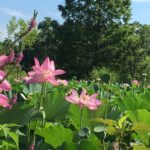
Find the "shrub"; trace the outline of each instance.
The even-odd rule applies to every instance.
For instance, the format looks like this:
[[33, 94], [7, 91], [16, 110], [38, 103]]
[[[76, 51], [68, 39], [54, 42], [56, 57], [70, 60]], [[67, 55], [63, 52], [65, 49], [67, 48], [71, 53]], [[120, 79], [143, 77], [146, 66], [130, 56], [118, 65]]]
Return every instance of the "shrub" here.
[[101, 79], [102, 80], [104, 76], [105, 79], [106, 75], [108, 77], [107, 75], [111, 76], [110, 77], [109, 83], [110, 82], [116, 82], [118, 79], [118, 74], [116, 72], [112, 71], [109, 69], [105, 67], [99, 68], [101, 67], [97, 68], [93, 68], [93, 69], [90, 73], [89, 75], [90, 79], [94, 80], [97, 79]]

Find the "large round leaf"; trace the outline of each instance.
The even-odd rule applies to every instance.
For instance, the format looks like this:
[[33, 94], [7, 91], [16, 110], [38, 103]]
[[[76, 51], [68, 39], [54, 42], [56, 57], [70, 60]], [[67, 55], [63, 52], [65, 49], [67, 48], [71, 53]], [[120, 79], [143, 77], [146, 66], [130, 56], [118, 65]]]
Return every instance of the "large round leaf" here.
[[66, 101], [64, 97], [65, 97], [65, 93], [62, 91], [60, 91], [56, 89], [55, 91], [52, 91], [46, 95], [46, 96], [43, 103], [44, 103], [44, 109], [46, 113], [46, 119], [51, 120], [55, 120], [55, 121], [59, 119], [65, 119], [66, 116], [64, 115], [68, 112], [69, 104], [70, 103], [66, 102]]
[[36, 132], [36, 134], [44, 138], [46, 143], [50, 144], [51, 145], [55, 148], [56, 148], [62, 145], [63, 142], [70, 142], [72, 141], [73, 133], [71, 132], [72, 131], [61, 126], [57, 126], [53, 125], [48, 128], [38, 129]]
[[37, 108], [35, 106], [31, 106], [24, 103], [19, 103], [21, 104], [17, 104], [12, 107], [12, 109], [8, 109], [4, 111], [0, 114], [0, 124], [5, 124], [14, 123], [20, 125], [24, 125], [30, 121], [33, 117], [37, 115]]

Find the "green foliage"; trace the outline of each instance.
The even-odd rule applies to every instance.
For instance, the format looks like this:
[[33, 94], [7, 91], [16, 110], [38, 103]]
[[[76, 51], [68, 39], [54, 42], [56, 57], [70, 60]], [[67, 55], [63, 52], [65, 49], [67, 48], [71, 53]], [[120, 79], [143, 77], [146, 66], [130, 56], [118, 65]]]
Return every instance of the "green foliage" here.
[[[80, 128], [80, 118], [81, 110], [79, 106], [74, 105], [70, 105], [69, 113], [69, 117], [71, 120], [71, 124], [78, 129]], [[85, 127], [85, 125], [89, 125], [89, 117], [88, 119], [89, 113], [87, 109], [83, 109], [83, 115], [82, 126]]]
[[71, 143], [67, 142], [64, 142], [60, 148], [57, 149], [60, 150], [65, 150], [63, 149], [68, 150], [77, 150], [77, 144], [70, 142]]
[[45, 142], [51, 145], [55, 148], [59, 147], [58, 146], [62, 145], [63, 142], [71, 142], [73, 135], [71, 131], [71, 130], [63, 128], [65, 127], [55, 125], [53, 125], [48, 128], [38, 129], [36, 132], [36, 134], [44, 138]]
[[[120, 38], [116, 38], [116, 32], [119, 28], [121, 26], [125, 23], [125, 24], [129, 21], [130, 15], [130, 1], [128, 0], [122, 1], [120, 0], [116, 2], [111, 0], [107, 1], [88, 1], [82, 0], [84, 1], [76, 0], [68, 1], [66, 0], [64, 5], [59, 5], [59, 9], [62, 14], [62, 16], [65, 20], [64, 24], [61, 27], [59, 31], [60, 35], [60, 40], [62, 41], [59, 46], [60, 52], [59, 50], [58, 57], [60, 58], [58, 62], [60, 64], [64, 64], [63, 67], [68, 71], [70, 75], [74, 75], [78, 77], [85, 77], [93, 68], [93, 66], [97, 67], [105, 66], [107, 65], [110, 69], [110, 64], [114, 63], [113, 62], [114, 54], [115, 47], [114, 49], [114, 43], [118, 43], [120, 40]], [[65, 53], [68, 55], [63, 55]]]
[[101, 67], [103, 68], [95, 68], [91, 71], [90, 76], [89, 74], [90, 79], [94, 80], [95, 79], [101, 79], [105, 76], [102, 76], [108, 74], [110, 77], [110, 82], [117, 82], [118, 80], [118, 74], [112, 71], [109, 71], [111, 70], [105, 67]]
[[[14, 40], [20, 39], [19, 38], [19, 37], [26, 32], [27, 32], [28, 28], [28, 26], [29, 22], [24, 22], [26, 21], [22, 19], [18, 19], [17, 21], [16, 17], [12, 17], [12, 18], [9, 22], [7, 26], [8, 34], [8, 38]], [[24, 46], [31, 47], [33, 44], [37, 39], [37, 31], [38, 30], [34, 29], [32, 31], [26, 34], [26, 36], [25, 36], [21, 39], [20, 40], [22, 41], [18, 41], [19, 43], [19, 48], [18, 52], [20, 49], [20, 51], [24, 49], [26, 47]]]
[[[135, 136], [134, 134], [133, 137], [137, 139], [143, 143], [146, 145], [144, 146], [149, 146], [150, 142], [149, 144], [149, 132], [147, 131], [150, 131], [150, 120], [148, 119], [150, 116], [150, 112], [145, 109], [136, 109], [138, 110], [131, 111], [127, 111], [126, 113], [132, 121], [133, 122], [135, 122], [135, 124], [133, 124], [132, 130], [133, 128], [136, 132]], [[141, 129], [138, 128], [140, 127]]]
[[21, 78], [22, 79], [25, 75], [26, 77], [26, 72], [22, 70], [21, 65], [20, 64], [16, 65], [17, 64], [10, 64], [12, 65], [8, 65], [5, 67], [5, 71], [9, 73], [8, 77], [7, 78], [13, 86], [13, 84], [16, 84], [17, 86], [17, 82], [22, 82]]
[[12, 123], [12, 122], [19, 125], [24, 125], [28, 123], [33, 117], [37, 115], [37, 112], [36, 107], [28, 105], [24, 103], [20, 103], [18, 104], [14, 106], [13, 106], [11, 110], [8, 109], [4, 111], [0, 114], [0, 122], [1, 124], [8, 123], [6, 124], [11, 123]]
[[15, 16], [13, 17], [12, 17], [7, 26], [8, 38], [4, 38], [6, 39], [0, 44], [0, 54], [5, 54], [10, 53], [10, 50], [13, 49], [14, 49], [16, 54], [19, 52], [20, 52], [24, 51], [27, 46], [28, 48], [32, 49], [31, 48], [36, 41], [38, 37], [38, 30], [34, 28], [29, 32], [28, 30], [29, 22], [26, 21], [22, 19], [18, 19], [18, 21]]
[[[57, 150], [67, 149], [82, 150], [83, 148], [90, 149], [111, 149], [116, 145], [120, 147], [126, 147], [127, 150], [130, 146], [134, 149], [140, 147], [149, 148], [149, 134], [150, 130], [149, 113], [149, 90], [143, 89], [136, 87], [123, 88], [120, 84], [109, 84], [98, 82], [92, 82], [90, 83], [85, 81], [75, 82], [74, 80], [66, 87], [61, 86], [59, 87], [53, 87], [47, 83], [43, 95], [43, 105], [39, 108], [39, 102], [41, 98], [41, 93], [42, 87], [40, 84], [26, 85], [26, 86], [21, 83], [18, 85], [14, 85], [14, 89], [19, 89], [18, 91], [22, 97], [19, 98], [18, 104], [15, 104], [10, 110], [2, 109], [0, 117], [0, 124], [3, 126], [2, 133], [3, 140], [1, 142], [3, 148], [9, 147], [10, 149], [21, 148], [33, 141], [34, 141], [34, 132], [36, 137], [35, 148], [40, 149], [59, 149]], [[80, 122], [81, 116], [81, 109], [79, 106], [66, 102], [64, 98], [68, 89], [73, 88], [79, 89], [82, 87], [87, 88], [89, 93], [94, 93], [93, 86], [97, 85], [97, 92], [99, 93], [102, 104], [95, 112], [84, 108], [82, 114], [82, 122]], [[20, 139], [20, 135], [23, 135]]]
[[148, 95], [150, 94], [134, 94], [134, 96], [132, 92], [128, 92], [126, 96], [125, 96], [121, 99], [116, 100], [117, 103], [119, 107], [122, 111], [131, 110], [140, 109], [144, 109], [144, 108], [148, 110], [150, 110], [149, 100]]
[[17, 21], [15, 16], [10, 19], [12, 20], [10, 20], [8, 25], [7, 26], [8, 34], [9, 38], [15, 31], [18, 27]]
[[[122, 72], [120, 72], [122, 75], [122, 80], [126, 78], [127, 79], [125, 76], [126, 76], [130, 79], [137, 78], [142, 75], [143, 72], [146, 65], [145, 59], [147, 56], [147, 51], [148, 47], [143, 46], [146, 44], [147, 40], [143, 38], [142, 39], [143, 29], [144, 26], [143, 26], [137, 23], [133, 23], [135, 24], [127, 25], [124, 28], [123, 27], [121, 32], [124, 34], [128, 34], [128, 36], [125, 36], [122, 40], [120, 44], [119, 51], [120, 56], [119, 57], [123, 59], [116, 59], [116, 62], [118, 62], [117, 68], [117, 70], [119, 66], [119, 70]], [[120, 69], [121, 66], [124, 69]], [[124, 73], [124, 77], [123, 75]], [[147, 37], [148, 39], [148, 36]]]
[[138, 110], [128, 111], [126, 113], [133, 122], [141, 122], [148, 123], [149, 125], [150, 121], [149, 119], [148, 119], [150, 115], [150, 112], [148, 110], [144, 109], [136, 109]]
[[[35, 51], [26, 52], [23, 64], [26, 69], [33, 63], [31, 59], [36, 55], [41, 60], [48, 56], [56, 61], [58, 65], [68, 72], [64, 77], [71, 78], [75, 76], [78, 78], [86, 78], [90, 74], [91, 79], [99, 78], [99, 72], [106, 71], [111, 77], [110, 81], [113, 82], [117, 80], [125, 82], [135, 78], [142, 80], [142, 74], [144, 73], [148, 74], [147, 79], [149, 81], [149, 41], [150, 29], [149, 25], [142, 25], [136, 22], [129, 24], [131, 13], [131, 0], [126, 0], [124, 1], [120, 0], [116, 2], [111, 0], [105, 1], [85, 1], [75, 0], [69, 1], [65, 0], [63, 5], [59, 5], [59, 9], [64, 19], [64, 23], [60, 25], [57, 21], [47, 17], [39, 23], [38, 28], [39, 30], [34, 29], [21, 39], [20, 39], [15, 47], [17, 51], [32, 49]], [[2, 44], [0, 51], [4, 53], [12, 47], [14, 47], [13, 43], [11, 39], [16, 39], [23, 33], [27, 31], [28, 23], [21, 19], [17, 20], [14, 16], [10, 21], [7, 27], [8, 27], [9, 39], [6, 39]], [[106, 69], [102, 69], [104, 65]]]
[[65, 101], [64, 96], [65, 98], [65, 94], [64, 91], [59, 91], [61, 90], [57, 89], [53, 91], [50, 91], [46, 96], [44, 100], [45, 100], [44, 105], [44, 109], [46, 114], [46, 118], [49, 120], [65, 119], [67, 114], [67, 112], [69, 108], [69, 104]]
[[0, 125], [0, 137], [2, 140], [1, 139], [1, 144], [0, 148], [16, 148], [18, 150], [19, 148], [19, 135], [16, 130], [15, 132], [10, 128], [18, 127], [18, 125], [11, 123], [10, 124], [6, 124]]
[[133, 124], [132, 130], [137, 131], [145, 131], [149, 132], [150, 130], [150, 124], [147, 123], [137, 122]]
[[[23, 64], [24, 67], [29, 68], [32, 63], [31, 57], [38, 56], [40, 61], [47, 56], [56, 61], [59, 67], [61, 66], [67, 73], [64, 77], [71, 78], [74, 76], [78, 77], [70, 81], [68, 87], [59, 86], [55, 87], [47, 83], [43, 85], [40, 84], [26, 85], [21, 80], [26, 73], [21, 70], [21, 66], [13, 66], [9, 65], [5, 68], [7, 72], [11, 71], [10, 75], [8, 78], [12, 84], [13, 90], [9, 92], [1, 92], [9, 97], [10, 103], [14, 93], [19, 97], [17, 103], [13, 105], [11, 109], [4, 108], [0, 107], [0, 149], [28, 149], [28, 146], [35, 144], [35, 149], [81, 150], [116, 149], [148, 149], [150, 146], [150, 106], [149, 102], [150, 94], [150, 90], [145, 88], [149, 81], [150, 25], [141, 25], [136, 22], [129, 24], [129, 20], [131, 15], [130, 0], [119, 1], [107, 0], [96, 1], [94, 0], [65, 0], [64, 5], [60, 5], [59, 8], [64, 19], [64, 24], [59, 24], [58, 22], [47, 17], [39, 23], [38, 30], [34, 29], [28, 32], [28, 23], [22, 19], [17, 20], [14, 16], [10, 21], [7, 27], [9, 36], [5, 41], [0, 43], [0, 54], [9, 53], [10, 48], [14, 48], [16, 53], [29, 49], [34, 49], [34, 51], [25, 51], [25, 58]], [[101, 105], [97, 110], [92, 111], [74, 104], [70, 104], [65, 99], [66, 92], [73, 87], [79, 91], [84, 87], [90, 94], [99, 93], [98, 99], [101, 99]], [[118, 83], [130, 81], [135, 78], [142, 80], [140, 87], [130, 85], [126, 88], [124, 84], [118, 84]], [[87, 78], [89, 77], [94, 81], [86, 80], [77, 81], [76, 79]], [[148, 76], [141, 76], [144, 72]], [[115, 84], [111, 83], [118, 82]]]
[[142, 150], [140, 149], [145, 150], [149, 150], [149, 148], [144, 146], [145, 145], [139, 144], [141, 145], [137, 145], [133, 146], [133, 150]]
[[99, 150], [99, 146], [94, 144], [95, 143], [93, 143], [89, 141], [84, 140], [82, 141], [81, 142], [78, 149], [81, 150], [87, 149], [85, 150], [90, 150], [94, 149], [95, 150]]
[[140, 75], [139, 79], [140, 78], [143, 82], [144, 78], [145, 78], [145, 82], [150, 83], [150, 58], [148, 55], [145, 59], [144, 63], [146, 64], [146, 65], [142, 72], [144, 74], [146, 74], [146, 77], [143, 77], [143, 75]]

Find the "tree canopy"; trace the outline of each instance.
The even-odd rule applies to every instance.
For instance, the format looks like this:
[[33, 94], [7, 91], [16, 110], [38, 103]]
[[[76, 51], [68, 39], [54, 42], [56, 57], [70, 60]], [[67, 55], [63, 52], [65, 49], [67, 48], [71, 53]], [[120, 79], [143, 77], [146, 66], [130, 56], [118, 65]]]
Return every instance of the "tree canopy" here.
[[[150, 39], [150, 25], [143, 25], [137, 22], [131, 23], [130, 19], [131, 17], [131, 0], [106, 0], [65, 0], [63, 5], [59, 5], [58, 8], [64, 20], [63, 24], [61, 24], [57, 21], [47, 17], [38, 24], [38, 32], [34, 31], [20, 42], [26, 43], [23, 48], [25, 50], [24, 54], [26, 56], [23, 63], [26, 68], [33, 63], [31, 60], [34, 56], [38, 57], [41, 61], [47, 56], [55, 60], [59, 67], [61, 67], [67, 72], [66, 77], [71, 78], [75, 76], [80, 79], [81, 78], [85, 78], [91, 75], [92, 70], [96, 68], [101, 68], [105, 67], [119, 75], [119, 81], [125, 81], [136, 78], [140, 78], [142, 73], [146, 73], [149, 74], [149, 69]], [[9, 22], [8, 31], [10, 35], [14, 32], [18, 25], [22, 26], [20, 33], [24, 29], [26, 25], [24, 21], [20, 19], [17, 24], [14, 18]], [[10, 39], [8, 39], [1, 43], [2, 47], [9, 45]], [[13, 36], [17, 38], [19, 32]], [[25, 51], [29, 49], [32, 51]], [[35, 41], [35, 37], [37, 37]]]

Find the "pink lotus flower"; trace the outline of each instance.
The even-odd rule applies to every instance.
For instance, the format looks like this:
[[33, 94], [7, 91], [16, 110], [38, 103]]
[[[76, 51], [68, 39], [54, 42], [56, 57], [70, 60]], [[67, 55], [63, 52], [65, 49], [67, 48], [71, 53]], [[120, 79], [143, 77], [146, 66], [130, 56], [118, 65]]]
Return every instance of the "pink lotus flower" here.
[[139, 86], [139, 81], [137, 80], [132, 80], [131, 84], [132, 82], [132, 85]]
[[15, 104], [16, 104], [17, 100], [17, 96], [18, 95], [14, 94], [12, 99], [12, 103]]
[[96, 93], [90, 96], [91, 95], [88, 95], [85, 89], [83, 89], [80, 95], [81, 96], [79, 96], [77, 91], [73, 89], [71, 89], [68, 96], [65, 97], [65, 98], [67, 101], [72, 103], [75, 104], [79, 105], [81, 108], [84, 107], [86, 107], [91, 110], [96, 110], [99, 105], [101, 105], [101, 101], [95, 98], [99, 95], [97, 94]]
[[0, 94], [0, 106], [5, 107], [9, 107], [8, 99], [7, 96], [6, 96], [2, 94]]
[[14, 58], [14, 54], [15, 56], [13, 49], [10, 54], [8, 55], [10, 56], [2, 55], [0, 57], [0, 67], [2, 67], [9, 63], [12, 63]]
[[0, 93], [3, 89], [4, 90], [8, 91], [11, 90], [11, 87], [9, 83], [6, 79], [3, 81], [2, 81], [6, 75], [6, 73], [4, 71], [0, 70]]
[[30, 31], [35, 27], [37, 23], [36, 24], [36, 19], [33, 17], [31, 20], [30, 25], [29, 23], [28, 31]]
[[0, 56], [0, 67], [2, 67], [7, 64], [8, 60], [8, 56], [4, 55]]
[[34, 18], [32, 18], [30, 23], [30, 27], [33, 28], [35, 27], [37, 23], [36, 24], [36, 19]]
[[7, 62], [8, 63], [12, 63], [14, 59], [15, 55], [14, 50], [11, 50], [11, 51], [8, 57]]
[[68, 81], [64, 80], [62, 80], [58, 79], [57, 81], [58, 85], [62, 84], [66, 86], [68, 85]]
[[9, 108], [10, 110], [13, 106], [13, 105], [17, 103], [17, 96], [18, 95], [14, 94], [12, 99], [9, 100], [10, 104], [9, 103]]
[[29, 146], [28, 150], [34, 150], [34, 148], [35, 144], [33, 143]]
[[49, 82], [54, 85], [58, 85], [58, 83], [56, 79], [55, 80], [55, 76], [60, 75], [65, 73], [65, 71], [61, 70], [57, 69], [59, 70], [55, 70], [55, 68], [54, 61], [49, 61], [51, 60], [47, 57], [44, 61], [42, 65], [41, 66], [39, 62], [36, 57], [34, 60], [35, 60], [35, 66], [31, 67], [33, 68], [33, 71], [31, 71], [28, 73], [28, 77], [23, 78], [25, 79], [27, 83], [40, 83]]

